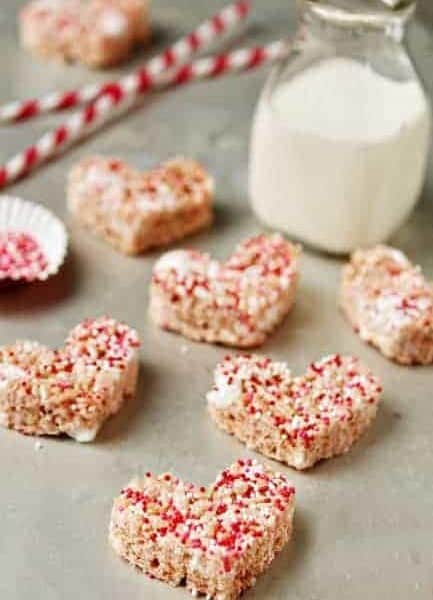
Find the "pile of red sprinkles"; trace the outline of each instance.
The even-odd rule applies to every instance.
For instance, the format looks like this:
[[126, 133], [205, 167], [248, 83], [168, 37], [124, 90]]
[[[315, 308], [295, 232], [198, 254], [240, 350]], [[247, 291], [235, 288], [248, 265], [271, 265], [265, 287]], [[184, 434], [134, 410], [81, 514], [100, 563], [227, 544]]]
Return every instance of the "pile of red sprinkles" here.
[[48, 261], [39, 243], [32, 235], [22, 232], [10, 232], [0, 232], [0, 281], [25, 281], [29, 282], [42, 279], [48, 267]]

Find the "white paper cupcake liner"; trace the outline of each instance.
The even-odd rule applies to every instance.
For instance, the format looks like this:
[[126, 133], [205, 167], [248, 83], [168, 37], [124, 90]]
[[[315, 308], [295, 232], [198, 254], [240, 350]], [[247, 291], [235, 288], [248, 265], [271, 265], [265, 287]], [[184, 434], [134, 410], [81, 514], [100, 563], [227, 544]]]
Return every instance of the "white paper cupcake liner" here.
[[65, 226], [53, 213], [41, 205], [15, 197], [0, 195], [0, 237], [8, 233], [15, 234], [28, 234], [38, 245], [46, 260], [46, 266], [38, 272], [30, 272], [26, 275], [17, 273], [10, 275], [0, 271], [0, 280], [29, 281], [43, 281], [58, 272], [64, 262], [67, 250], [68, 238]]

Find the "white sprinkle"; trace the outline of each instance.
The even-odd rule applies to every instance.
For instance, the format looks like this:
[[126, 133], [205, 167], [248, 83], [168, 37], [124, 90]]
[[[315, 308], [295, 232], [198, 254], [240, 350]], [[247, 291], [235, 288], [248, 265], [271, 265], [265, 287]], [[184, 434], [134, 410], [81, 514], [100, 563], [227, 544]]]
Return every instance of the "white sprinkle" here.
[[103, 13], [100, 21], [100, 25], [104, 34], [110, 37], [117, 37], [123, 35], [127, 29], [128, 25], [127, 19], [123, 13], [119, 11], [115, 10], [108, 10]]

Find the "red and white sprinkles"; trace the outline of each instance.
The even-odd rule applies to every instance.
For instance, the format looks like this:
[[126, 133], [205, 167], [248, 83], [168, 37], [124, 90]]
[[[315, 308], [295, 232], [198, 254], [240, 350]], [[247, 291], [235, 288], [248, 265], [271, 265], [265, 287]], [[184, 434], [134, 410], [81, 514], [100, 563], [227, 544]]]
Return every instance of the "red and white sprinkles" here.
[[15, 282], [23, 282], [44, 281], [58, 272], [64, 261], [67, 250], [68, 236], [64, 225], [56, 216], [43, 206], [17, 197], [7, 196], [0, 196], [0, 282], [6, 283]]
[[134, 392], [138, 373], [137, 350], [140, 344], [136, 331], [106, 316], [98, 319], [88, 319], [72, 330], [63, 348], [53, 351], [34, 342], [18, 342], [13, 345], [0, 348], [0, 367], [2, 391], [0, 398], [0, 424], [29, 435], [58, 435], [64, 433], [81, 442], [92, 441], [106, 418], [118, 411], [124, 400]]
[[[283, 474], [273, 472], [252, 459], [240, 460], [220, 473], [213, 485], [207, 488], [185, 483], [170, 474], [155, 476], [148, 472], [142, 480], [136, 480], [124, 489], [114, 503], [110, 527], [110, 542], [119, 554], [149, 574], [177, 585], [185, 578], [187, 588], [195, 594], [202, 593], [211, 598], [235, 598], [247, 587], [253, 584], [257, 575], [266, 567], [290, 536], [294, 506], [295, 491]], [[262, 561], [259, 556], [267, 556]]]
[[72, 330], [66, 341], [65, 352], [75, 360], [81, 359], [87, 364], [93, 365], [99, 371], [115, 367], [124, 370], [128, 361], [133, 353], [140, 347], [140, 341], [137, 332], [127, 325], [109, 317], [102, 317], [97, 319], [86, 319]]
[[207, 255], [191, 250], [172, 251], [162, 256], [155, 266], [152, 279], [150, 313], [160, 326], [178, 331], [190, 338], [243, 347], [260, 345], [292, 306], [297, 285], [299, 249], [278, 235], [260, 235], [249, 239], [239, 245], [232, 256], [225, 262], [214, 261]]
[[47, 259], [41, 247], [37, 241], [32, 235], [22, 232], [0, 232], [0, 281], [25, 281], [30, 282], [38, 279], [42, 279], [47, 269], [48, 265]]
[[266, 454], [284, 461], [297, 468], [307, 468], [318, 460], [347, 450], [375, 416], [381, 392], [381, 386], [376, 377], [355, 358], [336, 354], [311, 364], [304, 376], [292, 377], [286, 364], [254, 355], [228, 356], [216, 367], [214, 388], [207, 395], [211, 415], [221, 427]]
[[340, 303], [349, 320], [359, 333], [360, 337], [378, 347], [384, 355], [404, 364], [420, 363], [429, 365], [433, 360], [433, 285], [425, 279], [420, 268], [412, 265], [403, 253], [396, 249], [384, 246], [378, 246], [369, 250], [355, 252], [349, 264], [344, 267], [340, 297]]

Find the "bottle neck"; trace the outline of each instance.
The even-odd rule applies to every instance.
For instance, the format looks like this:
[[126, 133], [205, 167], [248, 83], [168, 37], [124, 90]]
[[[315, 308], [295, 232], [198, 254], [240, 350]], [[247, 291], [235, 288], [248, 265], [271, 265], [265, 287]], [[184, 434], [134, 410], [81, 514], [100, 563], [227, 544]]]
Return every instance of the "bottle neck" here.
[[[336, 4], [326, 0], [305, 0], [304, 4], [303, 21], [312, 32], [322, 38], [343, 39], [349, 37], [365, 35], [374, 36], [385, 36], [396, 42], [400, 42], [404, 36], [407, 24], [414, 12], [416, 3], [414, 0], [380, 0], [385, 7], [374, 10], [365, 10], [351, 7]], [[386, 8], [385, 3], [395, 3], [395, 9]]]

